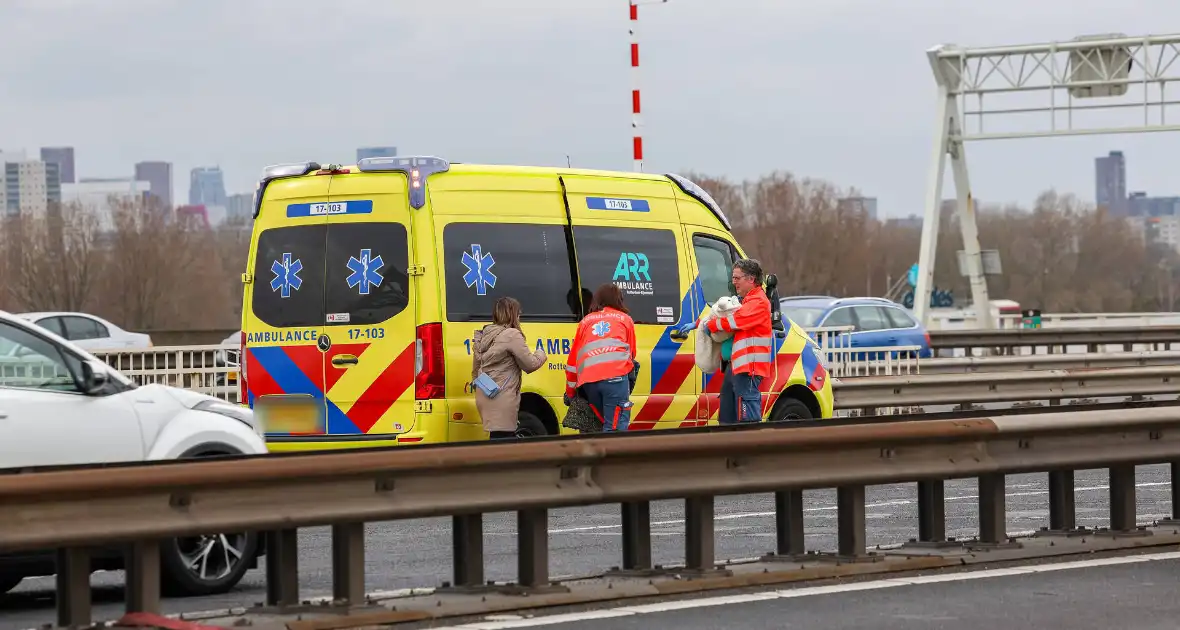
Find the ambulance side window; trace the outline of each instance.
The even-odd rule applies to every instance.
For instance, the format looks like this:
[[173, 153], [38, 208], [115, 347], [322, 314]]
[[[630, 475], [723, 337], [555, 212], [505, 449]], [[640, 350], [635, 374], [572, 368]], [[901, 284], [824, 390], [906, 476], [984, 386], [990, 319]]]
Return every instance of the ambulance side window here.
[[624, 302], [636, 324], [672, 325], [677, 321], [681, 298], [681, 291], [676, 239], [672, 230], [660, 229], [575, 226], [573, 230], [582, 287], [592, 292], [603, 283], [613, 282], [623, 288]]
[[252, 309], [255, 316], [269, 326], [278, 328], [320, 326], [324, 321], [324, 269], [326, 225], [300, 225], [295, 226], [271, 228], [260, 233], [255, 253], [255, 262], [253, 272]]
[[732, 284], [732, 270], [736, 257], [736, 253], [730, 245], [721, 240], [696, 234], [693, 238], [693, 245], [701, 284], [706, 302], [711, 305], [722, 296], [737, 294]]
[[573, 322], [579, 319], [564, 225], [500, 223], [450, 223], [443, 230], [443, 250], [447, 320], [452, 321], [490, 321], [493, 303], [500, 297], [513, 297], [522, 304], [522, 322]]

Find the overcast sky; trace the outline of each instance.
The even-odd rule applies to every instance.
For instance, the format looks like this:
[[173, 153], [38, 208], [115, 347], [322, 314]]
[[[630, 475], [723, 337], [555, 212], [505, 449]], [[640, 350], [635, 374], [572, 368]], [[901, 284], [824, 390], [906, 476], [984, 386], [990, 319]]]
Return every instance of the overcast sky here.
[[[263, 165], [289, 160], [352, 161], [358, 145], [396, 145], [402, 154], [435, 154], [455, 161], [564, 165], [568, 154], [576, 167], [631, 169], [627, 0], [0, 0], [0, 149], [37, 151], [41, 146], [74, 145], [80, 177], [128, 175], [137, 160], [168, 160], [175, 164], [175, 197], [186, 201], [190, 168], [220, 164], [230, 192], [250, 192]], [[924, 50], [938, 43], [983, 46], [1065, 40], [1080, 34], [1119, 32], [1139, 36], [1180, 24], [1180, 3], [1158, 0], [674, 0], [640, 9], [647, 171], [695, 170], [742, 179], [780, 168], [877, 195], [882, 213], [895, 216], [921, 211], [929, 164], [936, 92]], [[1028, 201], [1048, 186], [1093, 199], [1093, 158], [1115, 148], [1127, 151], [1129, 188], [1180, 195], [1175, 173], [1178, 134], [1132, 135], [980, 142], [968, 145], [969, 165], [977, 198], [988, 201]]]

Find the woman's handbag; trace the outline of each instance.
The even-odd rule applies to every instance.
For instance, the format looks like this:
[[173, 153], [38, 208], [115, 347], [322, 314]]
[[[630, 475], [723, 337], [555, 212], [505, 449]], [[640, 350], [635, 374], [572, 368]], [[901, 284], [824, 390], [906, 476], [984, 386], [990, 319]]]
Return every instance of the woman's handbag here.
[[487, 398], [494, 399], [500, 392], [500, 388], [494, 380], [484, 372], [481, 371], [473, 382], [474, 387], [478, 388]]
[[602, 433], [603, 424], [586, 398], [576, 395], [571, 401], [562, 424], [563, 427], [576, 430], [582, 433]]

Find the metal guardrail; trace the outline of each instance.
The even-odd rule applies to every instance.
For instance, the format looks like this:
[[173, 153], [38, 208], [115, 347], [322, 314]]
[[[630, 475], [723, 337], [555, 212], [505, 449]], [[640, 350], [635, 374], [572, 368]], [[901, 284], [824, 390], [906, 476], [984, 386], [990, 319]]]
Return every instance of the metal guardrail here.
[[[988, 418], [826, 426], [786, 425], [691, 430], [680, 434], [623, 435], [582, 439], [555, 438], [518, 443], [398, 448], [342, 454], [333, 453], [28, 472], [0, 476], [0, 550], [13, 551], [47, 548], [58, 549], [58, 625], [82, 626], [90, 624], [89, 548], [127, 544], [127, 612], [159, 611], [159, 543], [165, 538], [221, 531], [267, 530], [267, 604], [289, 608], [299, 605], [297, 527], [332, 525], [333, 598], [343, 604], [364, 605], [364, 522], [452, 515], [455, 587], [480, 588], [484, 583], [482, 514], [505, 511], [518, 512], [519, 588], [522, 592], [553, 587], [548, 568], [548, 509], [622, 502], [624, 571], [652, 571], [650, 505], [651, 500], [685, 498], [686, 566], [678, 573], [714, 574], [714, 496], [764, 492], [775, 492], [778, 555], [795, 558], [805, 553], [802, 490], [837, 487], [838, 558], [866, 558], [865, 485], [919, 482], [919, 540], [931, 544], [959, 544], [946, 540], [943, 479], [979, 477], [979, 545], [1005, 543], [1005, 474], [1050, 471], [1052, 487], [1073, 488], [1073, 470], [1110, 467], [1110, 529], [1116, 533], [1136, 531], [1134, 465], [1180, 461], [1180, 408], [1019, 415]], [[1050, 521], [1054, 530], [1076, 529], [1072, 490], [1050, 494]]]
[[1180, 351], [1161, 351], [1157, 352], [1134, 352], [1021, 355], [1015, 356], [938, 358], [920, 360], [919, 369], [913, 370], [924, 375], [941, 374], [983, 373], [1028, 370], [1069, 369], [1073, 370], [1160, 366], [1180, 366]]
[[1118, 368], [1091, 370], [1050, 370], [995, 372], [968, 374], [940, 374], [844, 380], [834, 385], [835, 408], [872, 410], [878, 408], [923, 405], [947, 405], [1048, 400], [1052, 404], [1067, 398], [1129, 397], [1180, 393], [1180, 365], [1142, 368]]
[[1069, 346], [1080, 346], [1091, 352], [1098, 352], [1100, 347], [1112, 345], [1122, 345], [1124, 351], [1132, 351], [1136, 345], [1158, 346], [1165, 350], [1171, 350], [1171, 344], [1180, 344], [1180, 325], [1162, 325], [1158, 326], [1138, 326], [1020, 329], [1012, 330], [929, 330], [931, 347], [936, 350], [988, 348], [993, 349], [1037, 348], [1062, 349]]

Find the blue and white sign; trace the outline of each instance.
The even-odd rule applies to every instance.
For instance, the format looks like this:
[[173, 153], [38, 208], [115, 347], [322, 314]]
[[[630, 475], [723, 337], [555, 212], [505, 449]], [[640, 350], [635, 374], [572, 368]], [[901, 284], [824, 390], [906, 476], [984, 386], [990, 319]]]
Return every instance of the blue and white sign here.
[[372, 214], [373, 201], [369, 200], [352, 200], [350, 201], [325, 202], [290, 204], [287, 207], [287, 214], [288, 218], [326, 216], [353, 214]]
[[593, 334], [599, 337], [603, 337], [610, 332], [611, 328], [610, 322], [606, 321], [600, 321], [595, 324], [592, 328]]
[[916, 288], [917, 282], [918, 284], [919, 266], [915, 262], [909, 270], [907, 276], [907, 281], [910, 286]]
[[586, 197], [587, 209], [596, 210], [623, 211], [628, 212], [650, 212], [650, 206], [648, 201], [641, 199], [611, 198], [594, 197]]
[[371, 287], [378, 287], [383, 281], [383, 276], [378, 272], [383, 267], [384, 263], [380, 255], [372, 258], [370, 249], [362, 249], [359, 257], [350, 257], [346, 267], [352, 272], [347, 279], [349, 288], [359, 288], [360, 295], [368, 295]]
[[463, 278], [468, 288], [475, 287], [477, 295], [485, 296], [489, 287], [494, 288], [498, 277], [489, 270], [495, 265], [495, 261], [491, 253], [483, 253], [480, 244], [472, 244], [470, 253], [464, 252], [461, 261], [467, 270]]
[[280, 292], [280, 297], [284, 299], [291, 297], [293, 290], [298, 291], [302, 282], [299, 274], [303, 268], [300, 258], [292, 260], [292, 253], [283, 253], [280, 259], [273, 261], [271, 270], [275, 275], [270, 284], [273, 292]]

